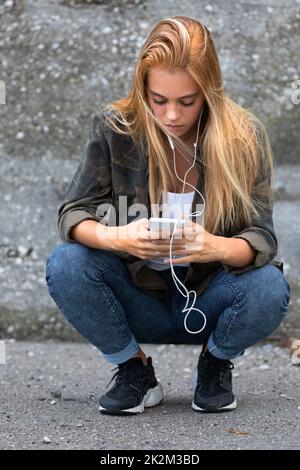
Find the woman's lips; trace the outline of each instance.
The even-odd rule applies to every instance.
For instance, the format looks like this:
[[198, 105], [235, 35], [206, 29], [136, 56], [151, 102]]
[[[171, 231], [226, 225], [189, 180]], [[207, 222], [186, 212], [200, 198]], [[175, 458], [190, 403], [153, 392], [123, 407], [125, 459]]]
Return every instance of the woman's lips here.
[[169, 126], [169, 128], [174, 130], [178, 129], [182, 127], [181, 125], [171, 126], [173, 125], [167, 125], [168, 128]]

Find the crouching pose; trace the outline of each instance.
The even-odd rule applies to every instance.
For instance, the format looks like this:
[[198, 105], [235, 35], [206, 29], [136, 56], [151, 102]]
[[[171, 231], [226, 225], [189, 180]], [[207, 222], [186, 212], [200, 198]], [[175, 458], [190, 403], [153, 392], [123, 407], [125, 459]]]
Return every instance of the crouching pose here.
[[[162, 385], [156, 379], [151, 357], [147, 357], [139, 343], [166, 344], [202, 344], [197, 367], [197, 381], [191, 402], [193, 410], [208, 412], [236, 409], [236, 399], [232, 389], [233, 359], [242, 355], [245, 350], [272, 333], [286, 316], [290, 299], [290, 288], [283, 274], [283, 264], [276, 260], [277, 242], [272, 219], [272, 194], [273, 160], [267, 132], [259, 119], [226, 96], [217, 54], [210, 31], [200, 22], [186, 16], [175, 16], [158, 22], [148, 36], [137, 59], [132, 88], [127, 97], [111, 103], [93, 116], [85, 152], [59, 211], [59, 232], [63, 243], [53, 249], [47, 261], [46, 276], [50, 295], [71, 326], [97, 348], [108, 362], [117, 366], [111, 382], [100, 398], [100, 412], [118, 414], [142, 413], [145, 408], [159, 404], [163, 399]], [[176, 210], [166, 213], [174, 218], [190, 216], [190, 225], [177, 237], [172, 236], [172, 257], [170, 257], [170, 239], [160, 235], [155, 238], [149, 227], [149, 217], [160, 215], [153, 209], [163, 203], [168, 208], [175, 206]], [[186, 316], [186, 299], [174, 281], [171, 268], [184, 287], [192, 293], [193, 307]], [[194, 211], [206, 201], [201, 223], [193, 218]], [[141, 218], [132, 209], [134, 205], [147, 210]]]

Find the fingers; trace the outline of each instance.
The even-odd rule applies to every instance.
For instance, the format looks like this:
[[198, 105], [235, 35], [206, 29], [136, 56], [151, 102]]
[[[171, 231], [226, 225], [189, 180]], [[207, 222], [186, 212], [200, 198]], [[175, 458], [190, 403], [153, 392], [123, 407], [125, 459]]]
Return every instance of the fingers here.
[[[144, 235], [140, 237], [140, 241], [150, 247], [153, 246], [169, 246], [171, 242], [171, 238], [166, 239], [158, 238], [152, 239], [154, 238], [150, 238], [146, 235]], [[184, 245], [186, 242], [186, 240], [181, 238], [173, 238], [172, 243], [173, 246], [178, 245]]]
[[[170, 253], [169, 249], [160, 250], [156, 249], [145, 249], [145, 248], [139, 250], [138, 255], [144, 259], [161, 258], [169, 258], [170, 254]], [[177, 256], [182, 256], [187, 255], [187, 254], [186, 250], [178, 249], [172, 249], [171, 254], [172, 257]]]
[[[181, 239], [173, 239], [172, 242], [172, 246], [186, 246], [187, 243], [190, 243], [194, 241], [192, 240], [183, 238]], [[154, 246], [161, 246], [163, 247], [168, 246], [171, 244], [171, 240], [152, 240], [150, 243]]]
[[[152, 231], [142, 230], [141, 233], [141, 238], [145, 240], [163, 240], [168, 242], [171, 238], [173, 234], [173, 232], [165, 231]], [[173, 239], [181, 239], [182, 237], [183, 232], [180, 230], [176, 230], [175, 232], [174, 230], [174, 235]]]
[[[170, 253], [169, 247], [165, 246], [166, 247], [158, 247], [150, 246], [146, 245], [148, 246], [144, 246], [141, 250], [142, 254], [148, 257], [153, 257], [151, 256], [158, 257], [169, 257]], [[172, 247], [171, 254], [173, 256], [186, 255], [187, 253], [185, 248], [183, 247]]]
[[[163, 256], [168, 257], [170, 254], [170, 250], [167, 248], [163, 249], [159, 249], [151, 250], [154, 255], [157, 256]], [[183, 248], [173, 248], [171, 251], [171, 255], [173, 256], [186, 255], [186, 250]]]
[[148, 231], [142, 233], [142, 238], [146, 240], [166, 240], [166, 241], [170, 240], [171, 236], [169, 233], [154, 232]]
[[[170, 252], [171, 251], [167, 248], [157, 249], [158, 248], [151, 250], [152, 253], [157, 254], [163, 256], [169, 256]], [[172, 254], [173, 255], [186, 254], [186, 249], [181, 247], [182, 248], [172, 248], [171, 252]]]
[[[155, 253], [149, 256], [150, 257], [155, 259], [160, 258], [164, 258], [169, 259], [169, 253], [161, 254], [163, 253]], [[174, 256], [178, 257], [178, 256], [182, 257], [185, 253], [177, 252], [179, 253], [173, 253], [172, 251], [172, 256], [175, 260]]]
[[165, 244], [169, 244], [172, 238], [173, 243], [175, 243], [185, 241], [185, 236], [182, 231], [176, 232], [174, 232], [174, 236], [168, 232], [153, 232], [149, 231], [148, 233], [144, 233], [143, 235], [143, 239], [149, 240], [155, 242], [153, 241], [157, 241]]
[[[151, 243], [147, 243], [147, 247], [154, 250], [158, 250], [169, 251], [170, 247], [170, 243], [154, 242], [149, 242]], [[179, 249], [183, 250], [186, 247], [186, 243], [181, 241], [180, 242], [178, 241], [179, 242], [174, 242], [171, 244], [171, 248], [172, 250]]]

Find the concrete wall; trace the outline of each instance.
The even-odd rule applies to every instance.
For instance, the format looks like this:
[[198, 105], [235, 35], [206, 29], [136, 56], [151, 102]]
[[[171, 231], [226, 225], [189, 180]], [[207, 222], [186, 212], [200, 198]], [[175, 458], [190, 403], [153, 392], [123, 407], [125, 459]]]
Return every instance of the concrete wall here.
[[0, 334], [4, 337], [40, 337], [79, 338], [66, 324], [49, 295], [44, 278], [45, 262], [50, 251], [60, 242], [56, 230], [57, 210], [77, 166], [86, 141], [90, 116], [108, 101], [124, 96], [130, 86], [135, 59], [149, 31], [159, 18], [180, 14], [192, 16], [204, 22], [213, 33], [220, 57], [227, 93], [243, 106], [249, 108], [262, 119], [269, 131], [275, 156], [276, 176], [274, 218], [280, 249], [278, 258], [285, 260], [285, 273], [292, 287], [292, 300], [288, 317], [274, 336], [283, 335], [300, 336], [299, 200], [300, 196], [299, 133], [300, 99], [300, 65], [299, 57], [300, 1], [289, 0], [283, 3], [278, 0], [270, 0], [261, 4], [251, 1], [216, 1], [209, 3], [180, 0], [152, 1], [68, 1], [17, 0], [3, 2], [0, 7], [0, 78], [6, 85], [6, 104], [0, 104], [0, 182], [1, 186], [0, 291]]

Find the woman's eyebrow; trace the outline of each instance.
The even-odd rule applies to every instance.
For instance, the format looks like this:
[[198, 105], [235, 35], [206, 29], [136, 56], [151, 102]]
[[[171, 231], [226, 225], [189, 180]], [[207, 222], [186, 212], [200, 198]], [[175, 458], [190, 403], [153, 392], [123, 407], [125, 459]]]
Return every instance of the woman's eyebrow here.
[[[177, 99], [181, 99], [193, 97], [199, 94], [199, 92], [198, 92], [191, 94], [180, 97]], [[154, 91], [150, 90], [150, 92], [154, 95], [156, 95], [162, 98], [166, 98], [162, 95], [161, 95], [158, 93]]]

